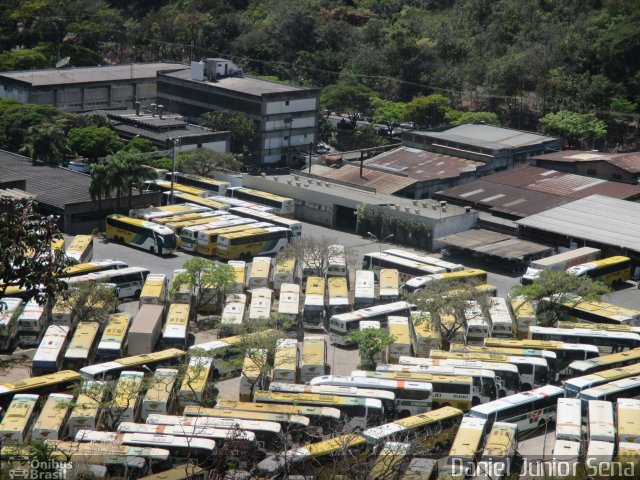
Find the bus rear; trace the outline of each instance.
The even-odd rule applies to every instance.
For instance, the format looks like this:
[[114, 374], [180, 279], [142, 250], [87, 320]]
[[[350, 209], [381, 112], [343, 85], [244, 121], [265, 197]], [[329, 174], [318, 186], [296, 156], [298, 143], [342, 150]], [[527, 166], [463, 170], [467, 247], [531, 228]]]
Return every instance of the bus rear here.
[[255, 257], [252, 262], [248, 282], [248, 289], [261, 288], [269, 288], [270, 286], [271, 258], [267, 257]]
[[387, 348], [387, 356], [389, 363], [395, 364], [399, 363], [400, 356], [412, 354], [412, 348], [409, 323], [409, 319], [405, 317], [393, 316], [388, 316], [388, 331], [391, 336], [394, 337], [393, 343]]
[[300, 369], [300, 379], [301, 383], [308, 383], [313, 377], [325, 375], [326, 371], [326, 342], [324, 337], [318, 336], [306, 336], [302, 346], [302, 355]]
[[297, 341], [293, 339], [286, 338], [277, 340], [274, 361], [274, 366], [272, 374], [272, 378], [274, 382], [288, 383], [293, 384], [297, 383], [297, 371], [299, 354]]
[[379, 297], [381, 302], [385, 303], [399, 301], [399, 273], [397, 269], [381, 269], [379, 275]]
[[307, 328], [318, 329], [323, 327], [325, 316], [325, 279], [321, 277], [312, 277], [307, 277], [305, 296], [303, 310], [303, 327]]
[[356, 270], [355, 283], [354, 309], [366, 308], [373, 305], [375, 302], [374, 272], [369, 270]]
[[76, 264], [91, 262], [93, 255], [93, 235], [76, 235], [68, 247], [65, 253], [70, 262]]
[[119, 313], [110, 315], [106, 326], [98, 344], [97, 351], [97, 356], [103, 361], [124, 357], [126, 350], [126, 339], [131, 320], [131, 316], [127, 313]]
[[175, 369], [159, 368], [154, 373], [153, 379], [142, 400], [141, 415], [142, 420], [146, 422], [150, 414], [161, 414], [165, 415], [171, 412], [174, 405], [176, 385], [179, 372]]

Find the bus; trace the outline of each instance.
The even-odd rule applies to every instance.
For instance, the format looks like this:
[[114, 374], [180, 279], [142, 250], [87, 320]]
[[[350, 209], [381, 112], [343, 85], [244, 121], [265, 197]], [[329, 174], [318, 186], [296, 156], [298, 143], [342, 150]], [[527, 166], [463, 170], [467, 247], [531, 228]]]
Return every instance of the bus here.
[[516, 339], [526, 339], [528, 336], [529, 326], [537, 326], [537, 319], [533, 305], [522, 297], [515, 296], [509, 298], [509, 302], [508, 305], [511, 311], [514, 320], [516, 335]]
[[506, 299], [499, 297], [494, 297], [490, 299], [490, 304], [487, 317], [490, 327], [490, 337], [507, 338], [514, 338], [513, 318], [512, 318]]
[[285, 338], [277, 340], [276, 345], [273, 370], [271, 378], [273, 382], [288, 383], [294, 384], [297, 383], [297, 370], [299, 359], [298, 343], [296, 339]]
[[327, 350], [325, 338], [321, 336], [305, 336], [302, 346], [302, 354], [300, 360], [300, 379], [301, 383], [308, 383], [315, 377], [325, 375], [326, 371], [326, 366]]
[[63, 370], [49, 375], [37, 376], [26, 378], [15, 382], [0, 384], [0, 407], [6, 408], [16, 394], [23, 393], [42, 395], [55, 392], [61, 392], [71, 388], [76, 383], [82, 378], [79, 373], [67, 370]]
[[130, 217], [149, 221], [154, 221], [157, 219], [172, 216], [202, 212], [212, 212], [212, 209], [189, 203], [185, 203], [178, 205], [168, 205], [156, 207], [151, 207], [139, 209], [132, 209], [128, 212]]
[[69, 287], [79, 284], [91, 282], [114, 284], [117, 289], [119, 299], [136, 298], [141, 294], [144, 283], [149, 272], [148, 269], [140, 267], [129, 267], [124, 269], [114, 270], [107, 270], [70, 278], [66, 280]]
[[[184, 269], [175, 269], [172, 274], [171, 301], [177, 303], [186, 304], [191, 306], [194, 302], [195, 287], [188, 278], [187, 271]], [[185, 281], [181, 281], [178, 287], [176, 287], [178, 278]]]
[[455, 437], [451, 445], [444, 470], [452, 472], [456, 469], [461, 472], [471, 472], [475, 471], [475, 466], [483, 449], [486, 421], [482, 419], [465, 416], [463, 417]]
[[[231, 421], [235, 422], [245, 420], [260, 422], [270, 422], [279, 423], [283, 429], [290, 427], [297, 429], [304, 429], [310, 425], [310, 419], [306, 416], [290, 413], [275, 413], [264, 411], [249, 411], [220, 408], [211, 408], [196, 406], [186, 406], [183, 412], [183, 417], [177, 417], [181, 423], [193, 421], [193, 417], [198, 417], [205, 418], [205, 424], [209, 422], [226, 421]], [[148, 423], [157, 423], [156, 420], [165, 421], [159, 417], [167, 418], [163, 415], [156, 415], [154, 419], [149, 419]], [[256, 405], [252, 403], [249, 405]]]
[[376, 300], [375, 293], [375, 285], [374, 272], [365, 270], [357, 270], [355, 276], [354, 308], [355, 310], [373, 306]]
[[379, 298], [381, 303], [388, 303], [398, 301], [400, 296], [399, 289], [399, 273], [397, 269], [381, 269], [379, 273]]
[[252, 262], [248, 279], [248, 289], [261, 288], [270, 288], [270, 284], [271, 258], [267, 257], [255, 257]]
[[424, 288], [428, 282], [432, 281], [457, 282], [475, 282], [481, 284], [487, 284], [487, 272], [479, 269], [468, 269], [454, 272], [447, 272], [411, 278], [405, 284], [403, 288], [408, 293], [412, 293]]
[[241, 259], [248, 260], [257, 255], [268, 255], [281, 252], [291, 242], [292, 234], [290, 230], [282, 227], [272, 226], [268, 227], [253, 228], [242, 231], [230, 233], [220, 234], [217, 239], [217, 250], [216, 255], [223, 259]]
[[244, 292], [246, 271], [246, 262], [238, 260], [233, 260], [228, 262], [228, 265], [232, 268], [234, 277], [232, 282], [227, 285], [226, 292], [230, 294], [243, 294]]
[[112, 379], [118, 377], [121, 372], [125, 370], [138, 369], [144, 371], [148, 369], [153, 370], [158, 367], [169, 366], [179, 362], [186, 354], [183, 350], [173, 348], [160, 351], [121, 358], [115, 360], [92, 365], [80, 369], [80, 373], [82, 377], [88, 380], [99, 379]]
[[480, 480], [485, 480], [508, 479], [512, 471], [514, 458], [517, 450], [518, 442], [518, 424], [503, 422], [494, 422], [486, 441], [482, 456], [478, 464], [477, 472], [479, 474], [473, 478]]
[[96, 342], [101, 325], [97, 322], [80, 322], [77, 327], [69, 344], [64, 355], [63, 362], [64, 368], [76, 371], [85, 366], [89, 365], [93, 362], [96, 352]]
[[361, 320], [375, 320], [380, 321], [383, 328], [386, 328], [389, 316], [409, 316], [411, 311], [414, 307], [410, 304], [403, 301], [387, 304], [375, 306], [358, 310], [352, 312], [334, 315], [330, 319], [330, 336], [331, 342], [337, 345], [347, 345], [345, 337], [349, 332], [359, 329], [359, 324]]
[[267, 351], [263, 349], [249, 349], [243, 361], [242, 371], [240, 376], [239, 397], [240, 401], [261, 401], [253, 398], [254, 390], [262, 388], [266, 379], [266, 374], [263, 370], [267, 363]]
[[24, 306], [17, 319], [17, 329], [16, 333], [18, 337], [18, 344], [21, 348], [36, 347], [39, 345], [47, 320], [47, 313], [45, 305], [41, 305], [34, 299], [30, 299]]
[[179, 182], [184, 185], [208, 191], [212, 195], [226, 195], [227, 190], [230, 186], [229, 182], [217, 180], [207, 177], [193, 174], [189, 174], [177, 172], [166, 172], [165, 180], [171, 181], [173, 176], [174, 182]]
[[165, 225], [174, 231], [180, 240], [183, 228], [190, 228], [204, 225], [213, 226], [218, 225], [224, 222], [233, 221], [239, 219], [240, 217], [233, 215], [217, 214], [219, 215], [212, 215], [189, 220], [183, 220], [166, 223]]
[[148, 475], [149, 476], [142, 477], [138, 480], [210, 480], [210, 473], [209, 471], [195, 465], [189, 463], [187, 464], [178, 466], [160, 473]]
[[[191, 226], [186, 226], [181, 229], [180, 236], [180, 246], [182, 250], [192, 252], [197, 252], [211, 256], [214, 255], [217, 245], [217, 236], [220, 230], [251, 224], [255, 225], [256, 221], [249, 219], [237, 218]], [[237, 228], [228, 231], [235, 231], [240, 230]]]
[[620, 326], [626, 325], [636, 327], [640, 327], [640, 311], [626, 308], [608, 303], [599, 301], [589, 301], [582, 300], [578, 301], [570, 301], [558, 304], [562, 311], [563, 319], [575, 322], [586, 322], [594, 324], [602, 324]]
[[48, 397], [38, 417], [33, 426], [31, 437], [31, 441], [42, 440], [61, 440], [63, 436], [65, 425], [71, 409], [71, 405], [74, 399], [73, 395], [55, 393], [51, 393]]
[[452, 272], [464, 270], [464, 266], [460, 264], [457, 264], [443, 260], [439, 258], [424, 255], [399, 249], [388, 249], [383, 251], [384, 253], [398, 257], [408, 259], [417, 262], [438, 267], [443, 268], [448, 272]]
[[139, 306], [146, 304], [165, 305], [167, 298], [167, 277], [163, 274], [157, 274], [149, 273], [146, 278], [139, 299]]
[[443, 375], [437, 374], [420, 374], [419, 378], [408, 378], [407, 374], [399, 372], [383, 372], [359, 371], [351, 371], [351, 377], [382, 379], [429, 384], [432, 388], [432, 404], [434, 409], [446, 406], [453, 406], [462, 410], [467, 411], [472, 406], [473, 402], [474, 379], [470, 376]]
[[334, 276], [328, 277], [327, 282], [329, 314], [333, 315], [347, 312], [351, 310], [347, 278], [343, 277]]
[[584, 322], [562, 321], [562, 320], [557, 322], [556, 327], [563, 329], [582, 329], [599, 330], [617, 332], [623, 332], [640, 333], [640, 327], [628, 325], [600, 324]]
[[[178, 192], [204, 198], [210, 194], [208, 191], [178, 183], [174, 181], [173, 184], [173, 188], [174, 194]], [[171, 181], [159, 180], [149, 180], [144, 182], [147, 190], [156, 191], [163, 191], [170, 190], [172, 186]]]
[[433, 387], [428, 383], [424, 382], [387, 379], [355, 377], [347, 376], [325, 375], [312, 378], [308, 385], [315, 386], [353, 387], [367, 391], [372, 390], [382, 390], [392, 392], [395, 396], [395, 405], [393, 410], [398, 418], [404, 418], [408, 416], [426, 412], [431, 410], [432, 406], [432, 401]]
[[23, 300], [18, 298], [5, 297], [0, 299], [0, 350], [12, 350], [12, 347], [15, 345], [18, 328], [18, 323], [17, 318], [20, 313], [19, 309], [22, 308]]
[[575, 275], [588, 277], [595, 281], [599, 281], [607, 285], [612, 286], [620, 285], [628, 281], [631, 276], [631, 262], [630, 258], [623, 256], [613, 256], [610, 257], [570, 267], [567, 272]]
[[246, 294], [238, 294], [235, 293], [227, 295], [221, 318], [219, 330], [219, 338], [230, 337], [228, 336], [238, 335], [243, 323], [246, 306], [247, 298]]
[[550, 385], [542, 387], [510, 396], [480, 405], [473, 406], [468, 413], [472, 417], [487, 420], [487, 427], [491, 426], [496, 422], [503, 422], [516, 423], [520, 432], [532, 430], [551, 422], [555, 419], [557, 403], [558, 399], [564, 397], [565, 392], [562, 388]]
[[54, 373], [60, 371], [62, 367], [64, 358], [64, 352], [67, 345], [70, 328], [68, 326], [50, 325], [47, 329], [33, 357], [31, 369], [32, 375], [43, 375], [49, 373]]
[[467, 302], [468, 307], [464, 310], [462, 323], [464, 328], [464, 343], [468, 345], [483, 345], [484, 339], [489, 337], [490, 328], [484, 313], [478, 302], [472, 301]]
[[271, 315], [272, 294], [272, 290], [265, 288], [255, 288], [252, 292], [250, 305], [249, 306], [248, 320], [269, 319]]
[[188, 344], [190, 312], [190, 305], [186, 304], [172, 303], [169, 307], [164, 327], [162, 332], [161, 343], [164, 348], [170, 348], [174, 347], [186, 350]]
[[441, 347], [441, 342], [440, 333], [435, 330], [431, 321], [431, 317], [428, 312], [418, 311], [414, 311], [410, 313], [410, 330], [412, 346], [414, 354], [418, 357], [429, 357], [431, 350], [439, 350]]
[[108, 239], [116, 242], [129, 244], [159, 255], [166, 255], [174, 253], [177, 248], [177, 238], [174, 232], [170, 228], [143, 220], [136, 219], [121, 215], [115, 214], [113, 215], [108, 215], [106, 221], [106, 235]]
[[73, 438], [77, 431], [84, 428], [89, 429], [97, 429], [101, 427], [104, 412], [100, 403], [106, 398], [108, 391], [106, 382], [98, 381], [86, 381], [83, 384], [74, 406], [70, 414], [67, 424], [67, 435]]
[[587, 465], [595, 460], [598, 464], [602, 464], [606, 465], [613, 461], [615, 448], [615, 443], [606, 441], [593, 440], [588, 442], [588, 448], [585, 457]]
[[154, 373], [151, 383], [146, 392], [143, 398], [141, 408], [141, 417], [143, 421], [147, 421], [148, 417], [153, 414], [160, 414], [164, 415], [172, 413], [175, 405], [177, 380], [179, 371], [175, 369], [162, 368], [158, 368]]
[[189, 405], [200, 405], [205, 399], [209, 390], [209, 384], [212, 374], [212, 368], [213, 360], [210, 358], [193, 356], [191, 357], [185, 374], [178, 391], [178, 401], [181, 407]]
[[636, 398], [640, 393], [640, 376], [635, 376], [617, 380], [594, 387], [586, 389], [580, 392], [579, 399], [584, 402], [591, 400], [614, 401], [620, 398]]
[[290, 320], [295, 327], [293, 328], [297, 328], [300, 314], [300, 285], [294, 284], [286, 283], [281, 285], [279, 297], [278, 310], [278, 314]]
[[303, 308], [302, 317], [303, 328], [314, 329], [321, 329], [324, 327], [325, 317], [325, 279], [322, 277], [311, 276], [307, 278]]
[[[228, 210], [229, 205], [202, 197], [188, 193], [174, 190], [173, 195], [173, 203], [191, 203], [214, 210]], [[163, 204], [171, 203], [171, 191], [164, 191], [162, 195], [162, 200]]]
[[336, 244], [328, 246], [328, 264], [326, 273], [327, 277], [347, 277], [348, 275], [345, 248], [343, 245]]
[[80, 264], [90, 262], [93, 256], [93, 235], [76, 235], [67, 248], [65, 253], [70, 262], [74, 264]]
[[294, 214], [295, 204], [293, 199], [257, 190], [241, 187], [232, 187], [227, 190], [227, 196], [234, 198], [268, 206], [274, 208], [274, 213], [285, 217], [292, 218]]
[[615, 368], [622, 367], [640, 362], [640, 348], [636, 348], [629, 350], [613, 354], [592, 358], [588, 360], [583, 360], [572, 362], [569, 366], [569, 376], [573, 377]]
[[400, 473], [404, 471], [408, 459], [413, 449], [412, 445], [408, 443], [392, 442], [386, 442], [380, 450], [373, 466], [367, 476], [372, 480], [382, 480], [390, 478], [397, 478]]
[[122, 269], [130, 266], [124, 262], [116, 260], [103, 260], [101, 261], [95, 261], [73, 265], [66, 267], [64, 271], [64, 275], [69, 278], [82, 275], [108, 270]]
[[120, 375], [113, 392], [113, 403], [109, 408], [112, 418], [116, 419], [120, 422], [125, 421], [135, 422], [139, 416], [141, 408], [142, 398], [141, 392], [143, 388], [144, 373], [135, 371], [123, 371]]
[[231, 207], [228, 212], [244, 217], [253, 219], [259, 222], [268, 222], [274, 225], [290, 229], [292, 232], [293, 240], [301, 238], [302, 230], [302, 223], [296, 220], [277, 215], [273, 213], [260, 210], [254, 208], [236, 207]]
[[126, 352], [126, 340], [127, 334], [131, 321], [131, 316], [127, 313], [117, 313], [109, 316], [108, 321], [97, 347], [97, 357], [104, 361], [123, 357]]
[[229, 401], [219, 400], [214, 407], [215, 411], [223, 409], [228, 410], [246, 412], [262, 412], [293, 415], [302, 415], [311, 418], [313, 423], [332, 422], [338, 421], [340, 417], [340, 411], [336, 408], [316, 406], [298, 405], [290, 405], [270, 403]]
[[292, 284], [296, 282], [297, 263], [296, 258], [287, 258], [289, 259], [278, 258], [273, 273], [272, 283], [274, 290], [279, 291], [282, 285], [286, 283], [288, 284]]
[[381, 269], [394, 269], [398, 270], [401, 282], [405, 282], [414, 277], [447, 272], [444, 268], [426, 264], [399, 257], [385, 253], [375, 252], [365, 253], [363, 257], [362, 269], [372, 271], [378, 276]]
[[275, 211], [275, 209], [271, 207], [234, 198], [218, 195], [214, 196], [206, 197], [217, 202], [228, 204], [230, 207], [244, 208], [257, 211], [261, 213], [271, 213]]
[[266, 403], [275, 403], [299, 405], [326, 406], [334, 408], [338, 408], [341, 412], [341, 419], [344, 423], [344, 430], [350, 432], [356, 429], [360, 429], [379, 424], [384, 417], [383, 404], [379, 399], [354, 397], [350, 397], [342, 395], [329, 395], [306, 393], [291, 393], [257, 390], [254, 394], [254, 401]]
[[631, 332], [616, 332], [600, 330], [582, 329], [563, 329], [551, 327], [543, 327], [535, 326], [529, 328], [529, 337], [531, 340], [554, 341], [591, 345], [596, 346], [600, 354], [609, 354], [628, 350], [640, 347], [640, 334]]
[[215, 211], [208, 209], [204, 212], [187, 213], [185, 214], [180, 213], [172, 216], [161, 217], [153, 219], [153, 222], [159, 224], [168, 226], [175, 231], [174, 227], [182, 223], [186, 223], [195, 220], [204, 220], [203, 223], [214, 222], [220, 219], [225, 219], [228, 217], [237, 218], [237, 216], [230, 215], [225, 211]]
[[611, 402], [594, 400], [589, 400], [587, 409], [588, 415], [587, 426], [588, 424], [588, 442], [595, 440], [605, 442], [616, 443], [613, 405]]
[[636, 364], [632, 364], [627, 366], [614, 368], [593, 373], [578, 377], [569, 378], [563, 383], [563, 387], [566, 391], [566, 396], [572, 398], [578, 397], [583, 390], [608, 383], [617, 380], [640, 375], [640, 363]]
[[598, 347], [594, 345], [573, 343], [567, 343], [563, 341], [523, 340], [493, 338], [489, 338], [484, 340], [484, 346], [489, 347], [492, 349], [499, 348], [518, 349], [518, 351], [524, 350], [547, 350], [555, 353], [557, 359], [555, 371], [559, 376], [567, 376], [569, 373], [569, 364], [576, 360], [584, 360], [596, 357], [600, 355]]
[[618, 442], [623, 442], [640, 444], [640, 399], [618, 398], [617, 401], [616, 415], [617, 425], [617, 436]]
[[412, 356], [412, 347], [409, 320], [407, 317], [393, 316], [388, 316], [388, 332], [393, 338], [393, 343], [387, 347], [387, 357], [390, 364], [398, 364], [402, 355]]
[[561, 440], [581, 442], [582, 437], [582, 408], [580, 400], [573, 398], [558, 398], [557, 403], [555, 437], [556, 441]]
[[36, 417], [39, 396], [32, 394], [16, 394], [7, 409], [0, 423], [0, 434], [3, 446], [10, 444], [21, 444], [27, 442], [30, 438], [30, 428]]

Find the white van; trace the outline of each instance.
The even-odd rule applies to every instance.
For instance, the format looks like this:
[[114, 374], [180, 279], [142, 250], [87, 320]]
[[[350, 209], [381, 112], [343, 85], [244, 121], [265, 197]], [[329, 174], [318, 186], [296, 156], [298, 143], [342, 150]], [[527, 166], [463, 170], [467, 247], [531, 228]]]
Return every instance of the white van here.
[[78, 161], [70, 161], [68, 164], [68, 169], [71, 171], [87, 174], [91, 173], [90, 172], [90, 165], [86, 163]]

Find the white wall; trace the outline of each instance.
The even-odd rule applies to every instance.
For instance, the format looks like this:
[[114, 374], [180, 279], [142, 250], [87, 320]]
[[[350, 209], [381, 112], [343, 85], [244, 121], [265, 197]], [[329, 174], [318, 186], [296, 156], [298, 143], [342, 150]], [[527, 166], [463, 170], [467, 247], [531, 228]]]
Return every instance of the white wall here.
[[310, 115], [312, 116], [307, 116], [298, 118], [294, 118], [288, 123], [283, 120], [285, 119], [276, 120], [272, 120], [265, 122], [265, 131], [283, 130], [291, 128], [291, 129], [304, 128], [311, 128], [315, 127], [315, 115]]
[[311, 98], [309, 99], [290, 100], [288, 105], [286, 105], [286, 101], [269, 102], [266, 106], [266, 114], [268, 115], [314, 110], [316, 109], [317, 98]]

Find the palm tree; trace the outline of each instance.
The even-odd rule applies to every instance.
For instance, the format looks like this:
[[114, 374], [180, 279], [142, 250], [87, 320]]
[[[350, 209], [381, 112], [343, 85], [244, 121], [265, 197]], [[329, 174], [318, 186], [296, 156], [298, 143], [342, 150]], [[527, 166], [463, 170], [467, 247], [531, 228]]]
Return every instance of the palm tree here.
[[110, 198], [111, 194], [112, 188], [108, 181], [109, 175], [108, 166], [104, 164], [93, 164], [90, 169], [91, 177], [91, 182], [89, 188], [89, 192], [93, 201], [97, 200], [99, 213], [98, 227], [101, 232], [102, 230], [102, 222], [103, 218], [102, 211], [102, 198]]
[[120, 213], [120, 200], [122, 195], [122, 191], [126, 188], [126, 184], [124, 176], [124, 172], [126, 171], [126, 164], [123, 160], [122, 155], [123, 151], [119, 151], [116, 154], [107, 156], [106, 171], [106, 184], [112, 189], [116, 189], [116, 212]]
[[147, 180], [152, 180], [158, 177], [157, 176], [156, 172], [151, 168], [143, 164], [145, 158], [137, 152], [128, 152], [124, 160], [126, 166], [124, 178], [128, 191], [128, 210], [130, 210], [132, 205], [132, 196], [134, 188], [138, 189], [141, 194], [144, 189], [144, 182]]
[[24, 146], [22, 147], [21, 152], [27, 154], [31, 159], [34, 166], [39, 158], [49, 164], [56, 165], [63, 155], [66, 148], [66, 141], [64, 131], [60, 125], [56, 124], [44, 124], [46, 125], [34, 126], [29, 127]]

